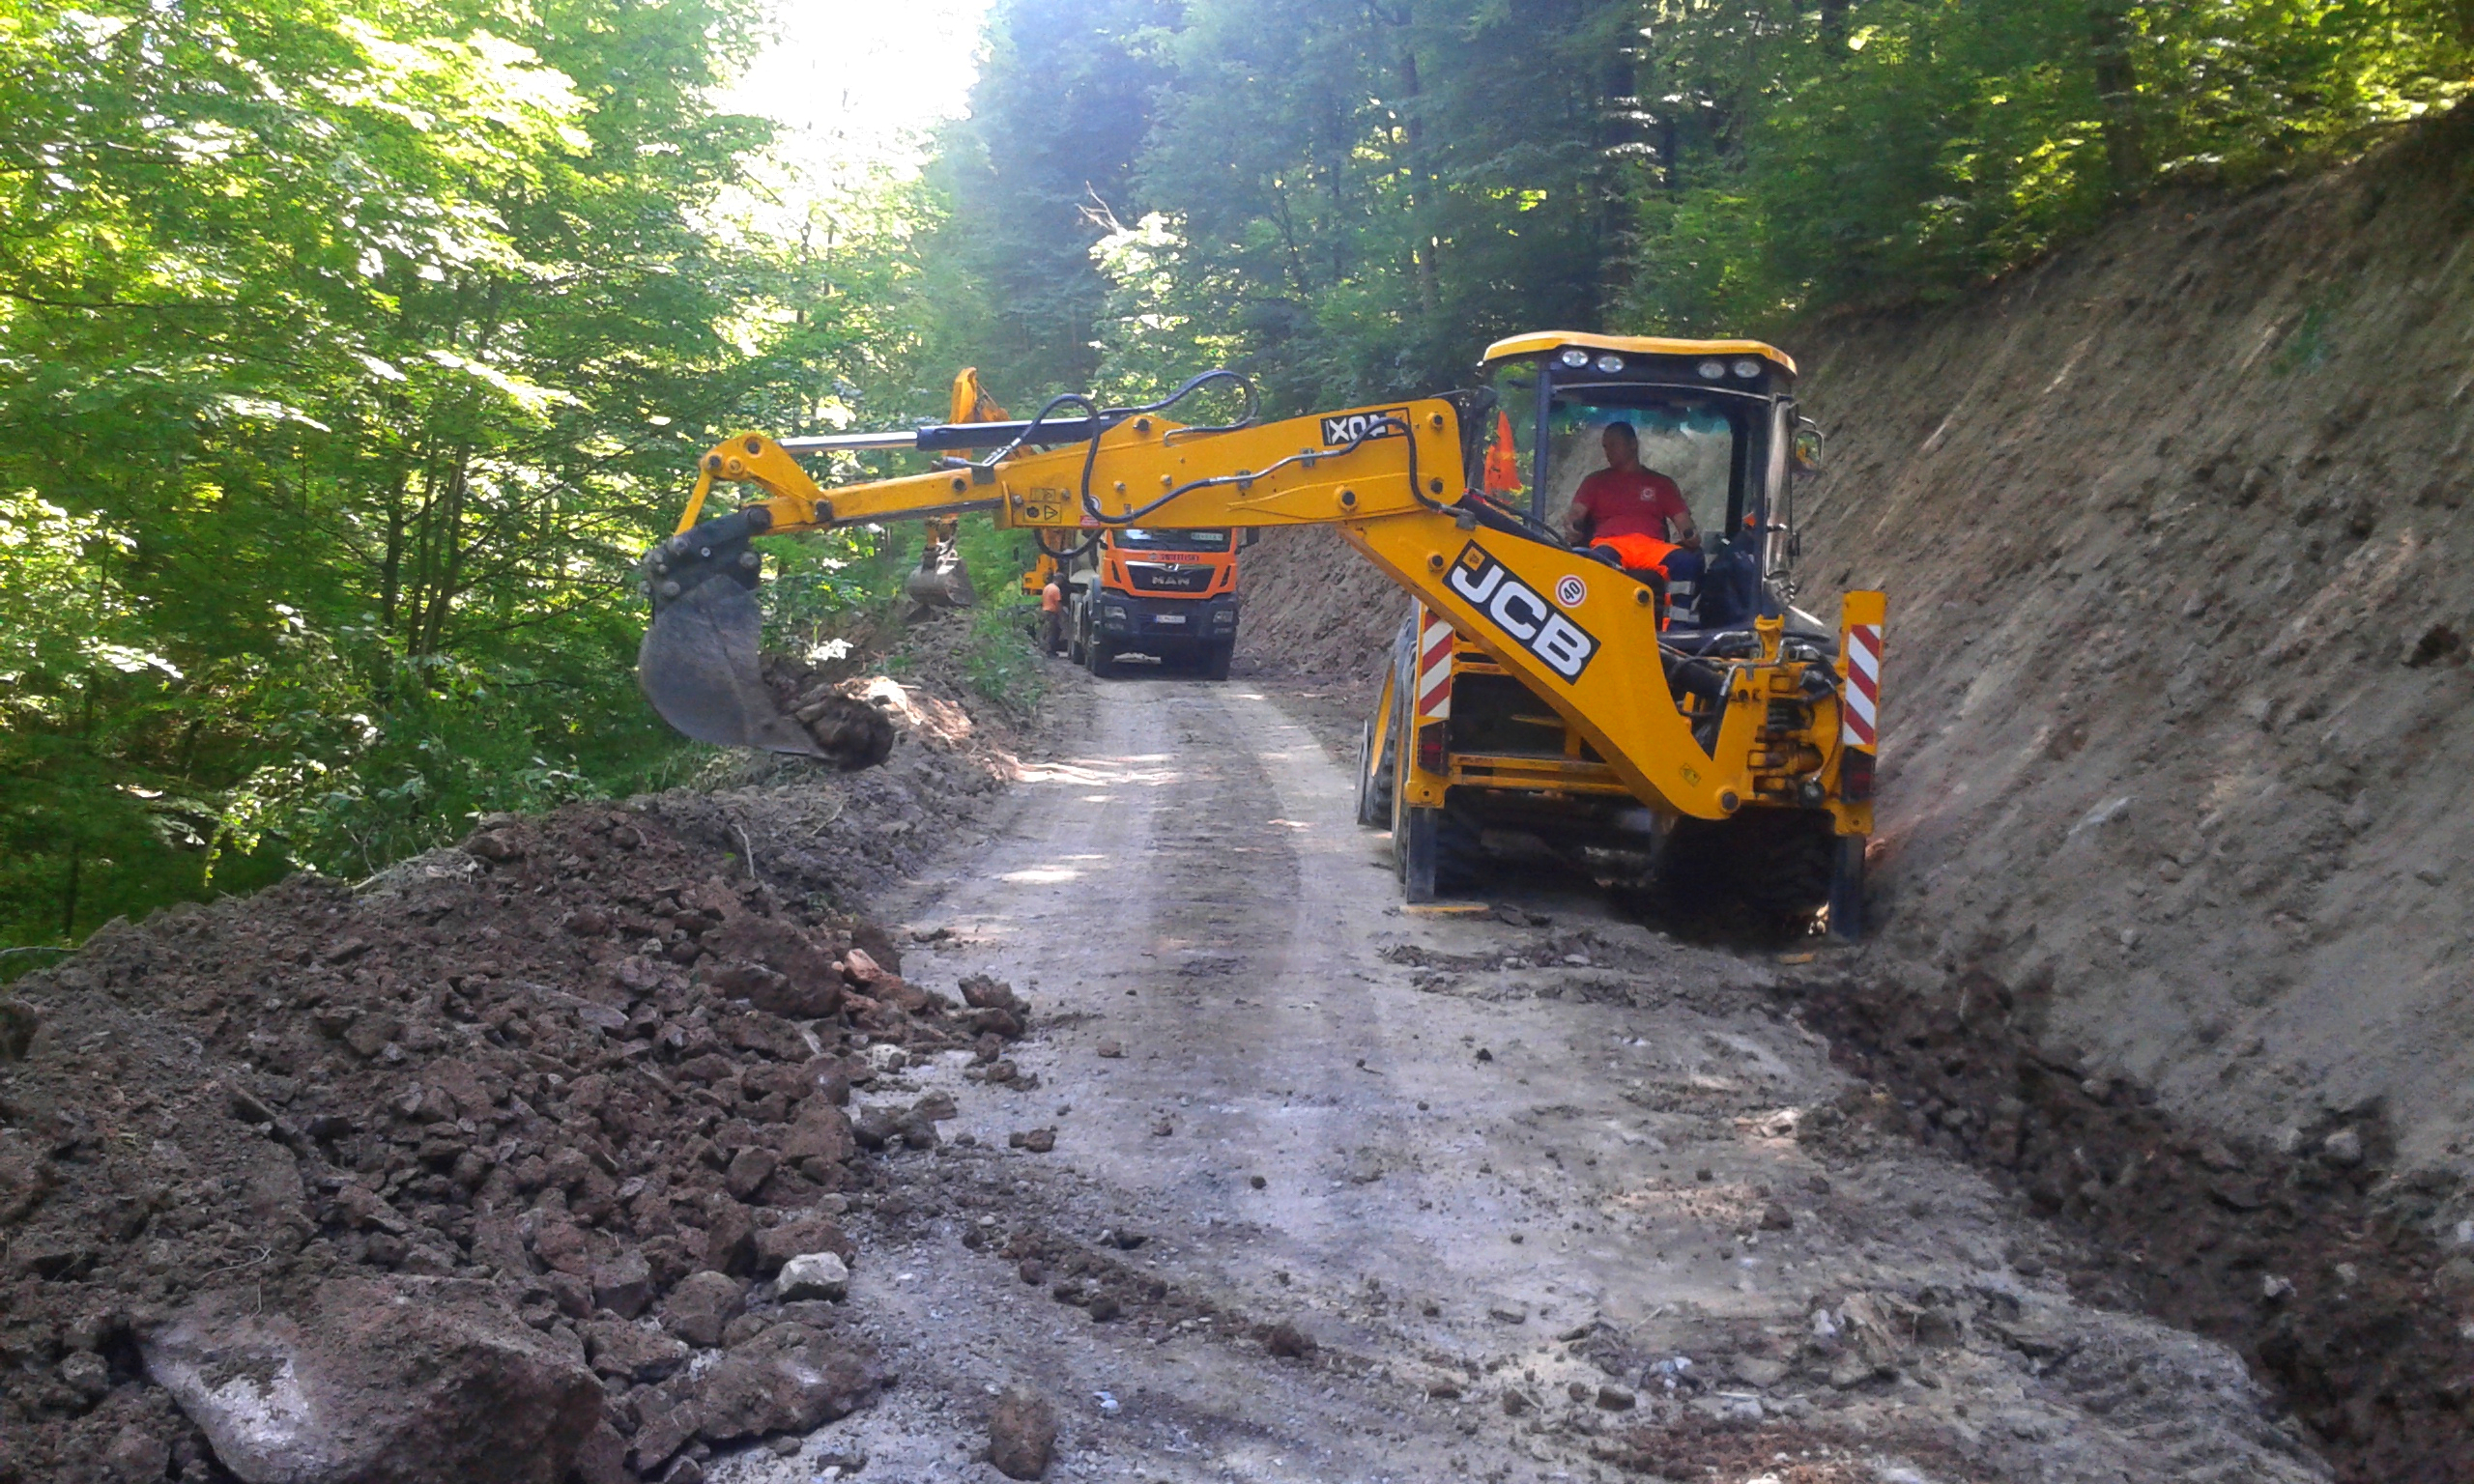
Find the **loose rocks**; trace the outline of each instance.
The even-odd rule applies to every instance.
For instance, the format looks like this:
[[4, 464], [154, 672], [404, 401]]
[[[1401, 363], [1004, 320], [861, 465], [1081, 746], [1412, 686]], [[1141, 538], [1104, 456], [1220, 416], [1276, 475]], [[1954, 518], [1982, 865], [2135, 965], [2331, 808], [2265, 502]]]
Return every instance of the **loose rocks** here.
[[998, 1397], [990, 1418], [990, 1463], [1011, 1479], [1035, 1480], [1044, 1476], [1052, 1460], [1058, 1426], [1052, 1410], [1045, 1400], [1015, 1388]]
[[[861, 1177], [849, 1091], [885, 1064], [1021, 1034], [1030, 1011], [1001, 983], [975, 985], [971, 1009], [900, 981], [895, 947], [870, 925], [795, 908], [646, 813], [593, 804], [531, 820], [494, 815], [468, 847], [405, 862], [358, 891], [304, 875], [256, 896], [102, 929], [78, 956], [13, 985], [0, 1109], [0, 1356], [44, 1384], [0, 1388], [0, 1477], [72, 1478], [106, 1457], [158, 1457], [210, 1445], [241, 1479], [557, 1480], [571, 1469], [593, 1484], [668, 1467], [687, 1439], [809, 1427], [874, 1395], [874, 1370], [841, 1340], [745, 1314], [748, 1281], [818, 1253], [848, 1267], [854, 1248], [824, 1209]], [[935, 1141], [934, 1105], [896, 1124], [899, 1142]], [[140, 1338], [161, 1390], [130, 1385]], [[635, 1430], [604, 1437], [605, 1405]], [[697, 1372], [691, 1350], [728, 1350]], [[803, 1271], [792, 1292], [831, 1292]]]
[[796, 1256], [785, 1264], [776, 1281], [776, 1294], [782, 1300], [821, 1299], [840, 1300], [848, 1295], [849, 1272], [840, 1257], [830, 1251]]
[[251, 1484], [337, 1479], [460, 1479], [502, 1484], [557, 1484], [601, 1415], [601, 1388], [582, 1363], [503, 1308], [491, 1285], [417, 1279], [339, 1279], [325, 1286], [301, 1320], [258, 1312], [255, 1293], [234, 1290], [203, 1296], [143, 1332], [140, 1343], [147, 1370], [203, 1431], [225, 1468]]

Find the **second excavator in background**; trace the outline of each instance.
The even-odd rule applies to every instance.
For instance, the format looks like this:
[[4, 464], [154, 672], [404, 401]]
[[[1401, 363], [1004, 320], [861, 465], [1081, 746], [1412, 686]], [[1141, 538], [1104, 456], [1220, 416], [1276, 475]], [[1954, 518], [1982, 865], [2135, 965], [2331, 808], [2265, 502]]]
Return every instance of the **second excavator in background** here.
[[[1834, 628], [1794, 607], [1792, 484], [1819, 461], [1818, 433], [1796, 414], [1793, 360], [1758, 342], [1667, 340], [1542, 332], [1489, 352], [1490, 387], [1269, 421], [1254, 416], [1251, 386], [1231, 372], [1205, 373], [1157, 403], [1110, 409], [1079, 394], [1054, 397], [1032, 417], [786, 441], [749, 433], [707, 453], [676, 533], [648, 553], [642, 570], [654, 614], [640, 652], [639, 676], [651, 704], [682, 733], [709, 742], [832, 756], [780, 713], [760, 673], [762, 572], [752, 538], [866, 522], [986, 512], [1001, 528], [1031, 529], [1057, 561], [1088, 556], [1108, 532], [1326, 525], [1417, 601], [1408, 641], [1395, 650], [1361, 767], [1360, 819], [1391, 828], [1395, 865], [1409, 901], [1428, 901], [1528, 844], [1596, 863], [1606, 876], [1639, 869], [1733, 896], [1776, 921], [1858, 931], [1865, 842], [1871, 831], [1884, 599], [1877, 590], [1846, 593]], [[1671, 434], [1711, 533], [1692, 571], [1704, 589], [1685, 623], [1677, 612], [1678, 568], [1628, 566], [1617, 548], [1575, 548], [1498, 475], [1529, 455], [1538, 493], [1581, 466], [1543, 455], [1614, 418]], [[804, 453], [902, 446], [938, 457], [938, 467], [908, 475], [825, 489], [798, 462]], [[1245, 406], [1225, 422], [1184, 424], [1168, 414], [1213, 386], [1233, 387]], [[706, 500], [724, 483], [754, 487], [751, 502], [707, 520]]]

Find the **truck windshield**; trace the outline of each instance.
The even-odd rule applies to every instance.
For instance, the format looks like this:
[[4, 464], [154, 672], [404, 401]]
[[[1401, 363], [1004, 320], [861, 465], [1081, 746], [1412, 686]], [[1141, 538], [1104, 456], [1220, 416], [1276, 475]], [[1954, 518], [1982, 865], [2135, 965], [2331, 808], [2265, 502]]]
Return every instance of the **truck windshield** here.
[[1115, 544], [1122, 550], [1148, 552], [1179, 552], [1213, 553], [1229, 551], [1231, 532], [1226, 529], [1181, 529], [1139, 528], [1122, 528], [1114, 533]]
[[1633, 405], [1558, 395], [1551, 412], [1543, 516], [1559, 529], [1583, 478], [1606, 466], [1602, 436], [1609, 423], [1627, 422], [1637, 435], [1641, 466], [1677, 482], [1698, 528], [1709, 532], [1725, 532], [1741, 432], [1733, 410], [1712, 403], [1686, 399], [1644, 401]]

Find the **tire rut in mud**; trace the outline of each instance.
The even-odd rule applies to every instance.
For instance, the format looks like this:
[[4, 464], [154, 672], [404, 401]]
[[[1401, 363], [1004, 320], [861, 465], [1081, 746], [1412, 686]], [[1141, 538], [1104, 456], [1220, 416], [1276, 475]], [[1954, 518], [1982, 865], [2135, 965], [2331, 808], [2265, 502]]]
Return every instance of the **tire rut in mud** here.
[[2284, 1403], [2342, 1480], [2385, 1484], [2474, 1478], [2474, 1346], [2466, 1339], [2474, 1260], [2446, 1253], [2431, 1230], [2456, 1191], [2443, 1176], [2393, 1172], [2389, 1133], [2375, 1106], [2282, 1131], [2274, 1144], [2214, 1135], [2161, 1109], [2151, 1091], [2037, 1048], [2032, 1004], [1980, 971], [1926, 991], [1894, 982], [1843, 978], [1794, 983], [1781, 989], [1804, 1024], [1831, 1039], [1833, 1061], [1867, 1084], [1807, 1121], [1799, 1136], [1858, 1155], [1886, 1138], [1909, 1138], [1977, 1164], [2025, 1196], [2031, 1209], [2079, 1238], [2070, 1281], [2087, 1300], [2144, 1312], [2230, 1345]]

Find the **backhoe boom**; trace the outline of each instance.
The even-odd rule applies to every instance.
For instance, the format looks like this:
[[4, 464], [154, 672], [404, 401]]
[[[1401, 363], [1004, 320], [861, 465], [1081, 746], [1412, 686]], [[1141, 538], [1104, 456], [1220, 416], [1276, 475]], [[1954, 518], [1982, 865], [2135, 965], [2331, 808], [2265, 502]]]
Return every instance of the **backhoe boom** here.
[[[1187, 427], [1149, 411], [1111, 416], [1086, 406], [1078, 419], [922, 429], [911, 447], [1000, 446], [992, 457], [901, 477], [822, 489], [782, 443], [757, 434], [731, 439], [707, 454], [679, 530], [646, 558], [656, 615], [640, 666], [654, 705], [691, 736], [809, 752], [766, 724], [762, 687], [754, 683], [757, 567], [750, 537], [981, 510], [1002, 528], [1038, 530], [1051, 551], [1111, 527], [1228, 528], [1325, 525], [1552, 707], [1637, 800], [1657, 814], [1718, 821], [1755, 805], [1827, 809], [1838, 836], [1869, 832], [1870, 801], [1843, 799], [1835, 784], [1843, 675], [1823, 647], [1784, 638], [1775, 617], [1758, 622], [1759, 655], [1715, 664], [1662, 650], [1659, 597], [1650, 585], [1565, 544], [1467, 490], [1463, 411], [1487, 412], [1465, 393], [1227, 428]], [[724, 517], [702, 519], [707, 497], [721, 483], [752, 486], [760, 498]]]

